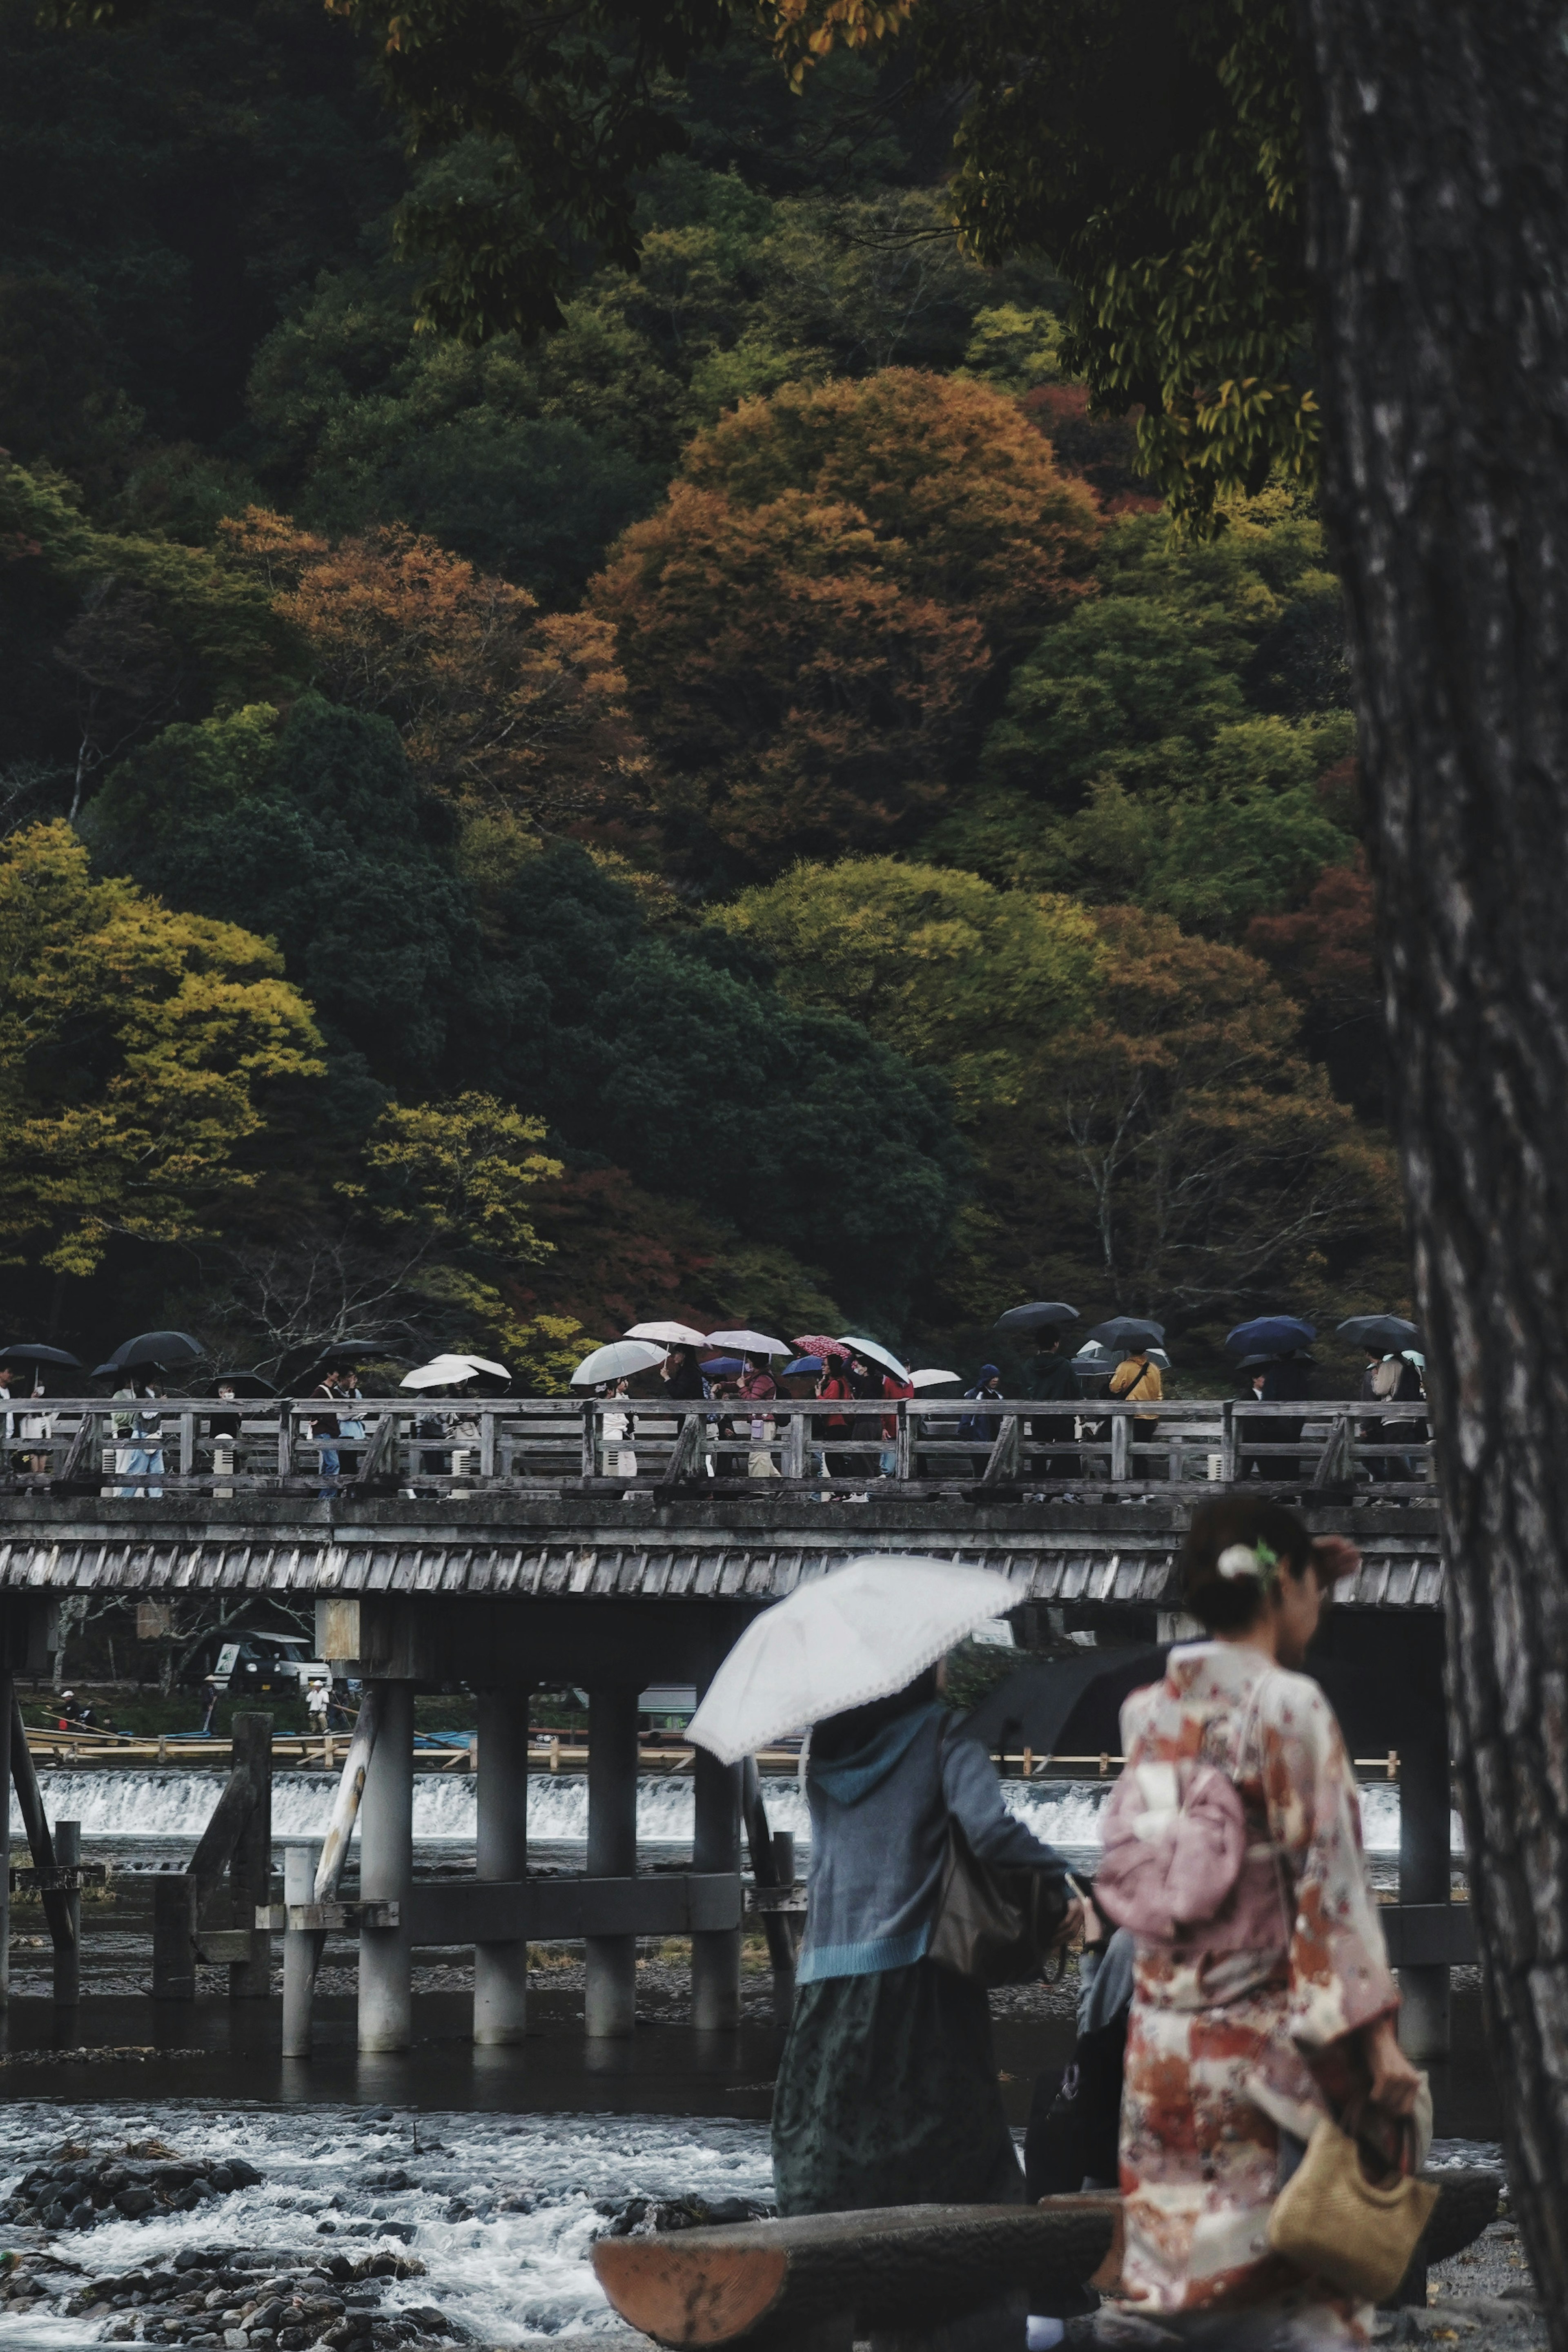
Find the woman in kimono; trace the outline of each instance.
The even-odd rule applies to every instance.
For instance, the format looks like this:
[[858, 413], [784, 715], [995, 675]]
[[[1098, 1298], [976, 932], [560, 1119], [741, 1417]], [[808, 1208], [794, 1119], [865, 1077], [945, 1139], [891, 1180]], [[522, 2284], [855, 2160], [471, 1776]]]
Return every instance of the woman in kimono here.
[[1298, 1672], [1335, 1579], [1355, 1566], [1354, 1549], [1339, 1538], [1311, 1538], [1295, 1516], [1270, 1502], [1237, 1500], [1196, 1511], [1182, 1560], [1186, 1601], [1210, 1638], [1172, 1650], [1164, 1681], [1128, 1698], [1121, 1718], [1126, 1768], [1218, 1764], [1239, 1792], [1249, 1836], [1240, 1879], [1211, 1920], [1166, 1940], [1138, 1937], [1120, 2145], [1126, 2242], [1118, 2310], [1102, 2315], [1103, 2332], [1144, 2340], [1314, 2347], [1362, 2341], [1369, 2315], [1324, 2281], [1307, 2277], [1267, 2244], [1270, 2206], [1323, 2113], [1395, 2157], [1424, 2083], [1396, 2043], [1397, 1997], [1364, 1858], [1356, 1788], [1334, 1715], [1318, 1684]]

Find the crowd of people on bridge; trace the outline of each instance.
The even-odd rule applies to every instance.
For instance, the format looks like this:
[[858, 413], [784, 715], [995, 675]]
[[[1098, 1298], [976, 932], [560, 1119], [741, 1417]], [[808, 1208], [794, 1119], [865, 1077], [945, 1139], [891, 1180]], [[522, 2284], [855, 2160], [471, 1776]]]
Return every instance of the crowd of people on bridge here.
[[[1108, 1475], [1109, 1402], [1151, 1409], [1130, 1414], [1132, 1458], [1140, 1482], [1165, 1476], [1167, 1443], [1182, 1433], [1155, 1409], [1166, 1405], [1164, 1327], [1151, 1320], [1118, 1317], [1094, 1328], [1074, 1354], [1064, 1342], [1071, 1307], [1052, 1301], [1004, 1314], [998, 1331], [1030, 1340], [1030, 1355], [980, 1362], [967, 1387], [956, 1372], [914, 1367], [874, 1340], [805, 1334], [789, 1347], [751, 1332], [704, 1335], [682, 1326], [646, 1325], [584, 1359], [573, 1385], [605, 1360], [612, 1376], [584, 1382], [603, 1406], [597, 1427], [597, 1474], [630, 1485], [639, 1477], [639, 1428], [659, 1458], [672, 1424], [656, 1405], [708, 1403], [690, 1468], [716, 1478], [775, 1479], [785, 1474], [789, 1402], [813, 1402], [795, 1461], [805, 1478], [861, 1485], [878, 1478], [984, 1479], [1011, 1412], [1026, 1404], [1015, 1473], [1070, 1493], [1076, 1480]], [[1356, 1425], [1359, 1464], [1375, 1483], [1423, 1479], [1427, 1433], [1424, 1362], [1414, 1327], [1383, 1316], [1342, 1324], [1341, 1332], [1367, 1331]], [[506, 1366], [454, 1351], [436, 1356], [398, 1383], [424, 1391], [413, 1423], [413, 1493], [476, 1465], [483, 1436], [475, 1400], [506, 1395], [513, 1382]], [[145, 1348], [178, 1340], [196, 1359], [199, 1345], [181, 1333], [156, 1333], [125, 1345], [137, 1360], [98, 1368], [111, 1377], [112, 1495], [155, 1498], [162, 1493], [170, 1373]], [[338, 1344], [294, 1388], [313, 1408], [296, 1432], [315, 1453], [323, 1496], [355, 1475], [366, 1459], [367, 1368], [349, 1344]], [[0, 1447], [14, 1476], [48, 1476], [57, 1450], [46, 1382], [79, 1390], [62, 1350], [23, 1345], [0, 1352]], [[1290, 1318], [1264, 1318], [1237, 1328], [1226, 1342], [1233, 1355], [1259, 1334], [1270, 1344], [1240, 1355], [1236, 1376], [1239, 1404], [1310, 1403], [1312, 1327]], [[199, 1428], [199, 1467], [218, 1476], [241, 1467], [242, 1437], [284, 1409], [270, 1383], [253, 1373], [217, 1374]], [[1300, 1452], [1309, 1414], [1236, 1413], [1236, 1475], [1291, 1486], [1310, 1481], [1314, 1457]], [[902, 1463], [899, 1404], [919, 1398]], [[638, 1339], [644, 1332], [683, 1333], [656, 1345]]]

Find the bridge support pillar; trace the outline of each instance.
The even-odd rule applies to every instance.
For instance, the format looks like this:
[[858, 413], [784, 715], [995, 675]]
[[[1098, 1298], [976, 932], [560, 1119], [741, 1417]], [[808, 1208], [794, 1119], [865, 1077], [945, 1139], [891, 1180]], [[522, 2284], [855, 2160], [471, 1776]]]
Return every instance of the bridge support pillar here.
[[11, 1793], [10, 1734], [14, 1700], [14, 1678], [8, 1670], [0, 1670], [0, 2011], [6, 2010], [9, 2000], [10, 1901], [9, 1885], [10, 1858], [10, 1806]]
[[[740, 1866], [740, 1806], [742, 1766], [725, 1766], [700, 1747], [695, 1752], [694, 1770], [695, 1807], [693, 1868], [697, 1873], [738, 1873]], [[740, 1929], [698, 1931], [692, 1937], [692, 2024], [698, 2031], [723, 2031], [739, 2024], [741, 1934]]]
[[413, 1770], [413, 1694], [412, 1683], [387, 1681], [377, 1685], [380, 1708], [379, 1728], [368, 1766], [361, 1808], [361, 1895], [364, 1901], [399, 1900], [402, 1923], [394, 1927], [361, 1927], [359, 1949], [358, 2047], [365, 2053], [403, 2051], [412, 2042], [412, 2004]]
[[[517, 1882], [527, 1876], [528, 1688], [525, 1685], [479, 1693], [476, 1874], [479, 1878]], [[524, 1937], [507, 1942], [477, 1944], [475, 1952], [474, 2042], [484, 2046], [511, 2046], [525, 2040], [528, 1948]]]
[[[630, 1876], [635, 1874], [638, 1765], [637, 1685], [590, 1689], [589, 1820], [586, 1864], [589, 1876]], [[630, 2036], [635, 2028], [636, 1944], [635, 1935], [590, 1936], [586, 1940], [585, 2033], [591, 2038]]]
[[[1400, 1901], [1402, 1906], [1448, 1905], [1451, 1898], [1450, 1812], [1451, 1807], [1450, 1771], [1445, 1719], [1439, 1712], [1437, 1725], [1402, 1741], [1400, 1763]], [[1397, 1971], [1401, 1998], [1399, 2040], [1407, 2055], [1418, 2062], [1448, 2055], [1450, 2045], [1450, 1978], [1448, 1965], [1401, 1966]]]

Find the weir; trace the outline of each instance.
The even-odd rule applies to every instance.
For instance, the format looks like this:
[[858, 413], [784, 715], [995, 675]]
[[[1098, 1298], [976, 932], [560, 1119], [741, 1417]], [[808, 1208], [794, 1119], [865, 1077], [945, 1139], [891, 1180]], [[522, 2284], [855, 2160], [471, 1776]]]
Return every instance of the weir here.
[[[355, 1800], [361, 1857], [360, 1894], [345, 1902], [313, 1853], [289, 1853], [283, 1900], [256, 1906], [256, 1927], [283, 1938], [293, 2046], [304, 2055], [308, 1985], [326, 1931], [359, 1934], [359, 2039], [367, 2053], [409, 2045], [414, 1947], [469, 1944], [476, 1949], [475, 2041], [506, 2046], [525, 2032], [528, 1943], [580, 1937], [589, 1950], [585, 2031], [612, 2040], [633, 2031], [636, 1938], [691, 1937], [694, 2028], [722, 2032], [737, 2021], [743, 1920], [741, 1774], [698, 1755], [692, 1776], [690, 1869], [638, 1870], [636, 1694], [659, 1681], [703, 1687], [756, 1612], [861, 1553], [912, 1551], [991, 1569], [1007, 1581], [1013, 1623], [1030, 1640], [1051, 1630], [1168, 1640], [1184, 1633], [1175, 1567], [1192, 1498], [1222, 1486], [1125, 1478], [1114, 1496], [999, 1480], [942, 1490], [873, 1476], [852, 1494], [802, 1477], [721, 1493], [705, 1477], [669, 1486], [514, 1480], [466, 1494], [248, 1491], [132, 1496], [19, 1490], [0, 1496], [0, 1664], [5, 1674], [47, 1671], [57, 1603], [73, 1593], [269, 1595], [314, 1605], [318, 1654], [362, 1682], [375, 1730]], [[1352, 1753], [1416, 1759], [1403, 1784], [1402, 1903], [1385, 1916], [1407, 1992], [1407, 2030], [1419, 2055], [1446, 2048], [1448, 1969], [1473, 1958], [1467, 1906], [1448, 1901], [1448, 1803], [1442, 1732], [1443, 1572], [1429, 1486], [1356, 1500], [1346, 1486], [1309, 1491], [1304, 1514], [1315, 1533], [1344, 1532], [1362, 1548], [1362, 1569], [1339, 1590], [1325, 1645], [1350, 1675]], [[414, 1695], [460, 1685], [480, 1698], [472, 1878], [421, 1878], [415, 1868]], [[591, 1719], [584, 1874], [537, 1876], [528, 1871], [527, 1714], [530, 1689], [569, 1684], [589, 1691]], [[768, 1886], [764, 1910], [787, 1920], [791, 1889]]]

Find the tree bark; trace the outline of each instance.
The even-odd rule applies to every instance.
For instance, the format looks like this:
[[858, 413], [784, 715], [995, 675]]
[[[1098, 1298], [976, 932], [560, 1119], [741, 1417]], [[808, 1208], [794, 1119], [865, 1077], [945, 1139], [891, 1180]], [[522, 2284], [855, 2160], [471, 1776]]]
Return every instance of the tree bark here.
[[1300, 0], [1329, 513], [1348, 599], [1377, 884], [1385, 1012], [1436, 1429], [1448, 1576], [1449, 1686], [1454, 1745], [1511, 2179], [1555, 2352], [1568, 2352], [1568, 1598], [1563, 1544], [1568, 1523], [1568, 71], [1561, 6], [1540, 0]]

